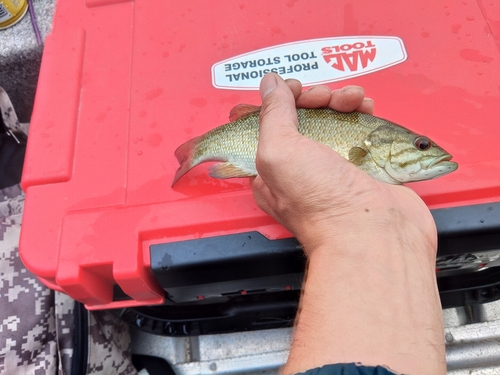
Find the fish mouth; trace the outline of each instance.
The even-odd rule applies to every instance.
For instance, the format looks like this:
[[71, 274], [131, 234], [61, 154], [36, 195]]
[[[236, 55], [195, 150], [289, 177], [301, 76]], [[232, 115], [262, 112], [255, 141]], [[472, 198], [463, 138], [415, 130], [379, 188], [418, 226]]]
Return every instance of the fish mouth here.
[[444, 166], [444, 164], [445, 164], [451, 167], [454, 166], [458, 166], [458, 164], [454, 162], [451, 162], [452, 157], [453, 156], [449, 154], [445, 154], [444, 156], [438, 157], [431, 161], [431, 162], [427, 167], [426, 169], [430, 169], [437, 165]]

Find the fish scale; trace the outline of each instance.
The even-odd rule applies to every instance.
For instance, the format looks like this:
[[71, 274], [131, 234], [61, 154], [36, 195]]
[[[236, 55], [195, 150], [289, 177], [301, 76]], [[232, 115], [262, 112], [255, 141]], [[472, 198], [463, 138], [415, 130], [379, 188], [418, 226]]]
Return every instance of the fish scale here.
[[[431, 179], [452, 172], [458, 168], [457, 163], [450, 161], [452, 156], [432, 141], [392, 122], [371, 115], [358, 112], [341, 113], [327, 108], [321, 109], [297, 109], [298, 129], [301, 134], [328, 146], [379, 181], [394, 184]], [[231, 117], [237, 117], [234, 121], [216, 128], [183, 144], [176, 150], [175, 154], [180, 164], [172, 185], [191, 169], [201, 163], [212, 161], [223, 162], [210, 167], [210, 176], [217, 178], [249, 177], [258, 175], [255, 164], [259, 133], [259, 107], [246, 105], [234, 107]], [[422, 150], [422, 144], [429, 147]]]
[[354, 146], [361, 145], [363, 141], [369, 133], [378, 127], [375, 121], [369, 121], [371, 116], [356, 112], [345, 113], [335, 112], [335, 116], [332, 116], [332, 110], [326, 109], [318, 109], [313, 111], [302, 109], [297, 110], [298, 118], [298, 129], [300, 133], [309, 138], [314, 139], [333, 148], [337, 152], [347, 159], [349, 150]]

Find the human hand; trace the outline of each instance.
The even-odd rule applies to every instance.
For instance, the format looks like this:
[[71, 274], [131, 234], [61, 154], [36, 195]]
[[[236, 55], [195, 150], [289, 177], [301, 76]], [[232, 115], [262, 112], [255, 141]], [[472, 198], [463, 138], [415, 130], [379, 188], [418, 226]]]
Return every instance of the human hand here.
[[332, 92], [327, 86], [315, 86], [303, 93], [301, 83], [296, 80], [283, 81], [277, 74], [268, 74], [262, 80], [260, 90], [263, 101], [261, 111], [260, 137], [256, 160], [256, 164], [259, 175], [252, 183], [254, 196], [259, 206], [294, 234], [304, 246], [306, 253], [310, 254], [318, 246], [353, 231], [364, 230], [371, 226], [377, 228], [383, 223], [392, 222], [399, 226], [403, 223], [412, 222], [411, 228], [417, 238], [430, 243], [435, 250], [436, 234], [434, 222], [427, 207], [413, 190], [403, 186], [389, 185], [375, 180], [327, 146], [298, 134], [295, 107], [308, 108], [329, 107], [336, 110], [346, 112], [355, 110], [373, 114], [373, 101], [364, 97], [362, 87], [350, 86]]
[[315, 87], [303, 93], [300, 82], [294, 80], [284, 81], [277, 75], [269, 74], [262, 79], [260, 90], [262, 98], [259, 141], [256, 164], [259, 175], [252, 182], [254, 196], [259, 206], [294, 234], [301, 243], [309, 259], [291, 350], [283, 374], [292, 374], [328, 364], [358, 362], [364, 365], [386, 365], [395, 370], [409, 374], [446, 374], [446, 367], [441, 308], [436, 282], [435, 265], [437, 233], [430, 211], [414, 191], [404, 186], [384, 184], [372, 178], [328, 147], [298, 134], [296, 106], [312, 108], [328, 106], [338, 111], [373, 111], [373, 102], [364, 99], [362, 88], [352, 87], [332, 92], [325, 86]]

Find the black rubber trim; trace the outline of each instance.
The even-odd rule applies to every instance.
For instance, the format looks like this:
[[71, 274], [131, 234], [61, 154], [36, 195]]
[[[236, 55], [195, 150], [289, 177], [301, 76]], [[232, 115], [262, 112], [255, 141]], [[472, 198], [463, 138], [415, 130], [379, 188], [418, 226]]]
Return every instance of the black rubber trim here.
[[[153, 273], [164, 289], [168, 298], [164, 305], [124, 309], [117, 312], [124, 320], [145, 331], [161, 335], [178, 336], [219, 333], [292, 326], [298, 303], [306, 260], [296, 239], [269, 240], [257, 232], [248, 232], [222, 236], [154, 245], [150, 247], [151, 266]], [[438, 232], [438, 256], [441, 260], [439, 264], [447, 270], [437, 272], [438, 287], [443, 308], [480, 304], [500, 299], [500, 258], [495, 255], [500, 255], [500, 202], [487, 204], [432, 210]], [[490, 264], [485, 268], [480, 254], [492, 254]], [[116, 300], [127, 298], [116, 287]]]
[[438, 256], [461, 253], [472, 253], [476, 252], [496, 249], [500, 249], [500, 202], [486, 204], [465, 206], [433, 210], [431, 212], [435, 220], [438, 232]]
[[73, 350], [73, 353], [71, 361], [71, 375], [87, 375], [88, 359], [88, 312], [82, 303], [75, 301], [74, 314]]

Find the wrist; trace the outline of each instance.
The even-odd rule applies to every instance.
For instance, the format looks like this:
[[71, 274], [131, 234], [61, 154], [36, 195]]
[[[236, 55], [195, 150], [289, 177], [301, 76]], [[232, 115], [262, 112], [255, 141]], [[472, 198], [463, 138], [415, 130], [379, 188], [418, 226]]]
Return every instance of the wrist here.
[[[437, 247], [437, 231], [433, 217], [427, 207], [420, 201], [421, 207], [392, 205], [386, 203], [382, 205], [378, 202], [355, 209], [346, 214], [336, 217], [329, 217], [325, 215], [320, 215], [304, 224], [296, 234], [304, 249], [306, 255], [311, 256], [315, 253], [324, 253], [351, 256], [365, 256], [368, 250], [375, 247], [397, 248], [401, 249], [410, 248], [414, 251], [418, 251], [435, 258]], [[419, 201], [419, 197], [415, 195]]]

